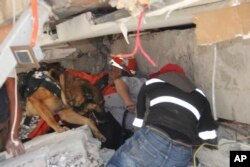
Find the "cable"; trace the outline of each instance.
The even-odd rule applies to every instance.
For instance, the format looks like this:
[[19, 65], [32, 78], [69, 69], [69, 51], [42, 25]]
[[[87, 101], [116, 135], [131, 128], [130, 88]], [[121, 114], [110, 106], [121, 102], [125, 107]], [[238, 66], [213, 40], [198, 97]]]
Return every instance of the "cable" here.
[[134, 50], [133, 49], [132, 53], [128, 54], [125, 54], [121, 55], [121, 57], [126, 58], [131, 57], [135, 55], [137, 53], [138, 49], [139, 48], [141, 52], [150, 63], [152, 66], [156, 66], [155, 62], [152, 60], [150, 56], [149, 56], [141, 45], [140, 38], [140, 32], [142, 21], [146, 8], [144, 8], [144, 9], [141, 13], [139, 17], [139, 19], [137, 27], [136, 36], [136, 42]]
[[200, 149], [206, 145], [212, 146], [218, 148], [218, 145], [211, 144], [207, 143], [203, 143], [203, 144], [199, 146], [197, 150], [195, 152], [193, 157], [193, 161], [194, 167], [196, 167], [196, 158], [197, 154], [200, 150]]
[[216, 70], [217, 54], [217, 46], [216, 44], [212, 45], [214, 46], [214, 60], [213, 65], [212, 80], [212, 97], [213, 113], [214, 118], [215, 120], [219, 119], [217, 117], [216, 107], [215, 96], [215, 82]]
[[[20, 142], [15, 140], [14, 137], [14, 133], [16, 125], [17, 119], [18, 105], [17, 90], [17, 76], [15, 71], [14, 81], [15, 83], [14, 94], [15, 92], [15, 101], [14, 106], [15, 104], [14, 113], [14, 120], [13, 125], [11, 131], [11, 136], [10, 134], [11, 140], [14, 144], [16, 146], [17, 146], [21, 143]], [[13, 25], [14, 27], [16, 22], [16, 18], [15, 14], [16, 16], [15, 9], [16, 11], [15, 7], [16, 6], [15, 4], [15, 0], [12, 0], [12, 7], [13, 21]]]
[[249, 139], [250, 139], [250, 136], [247, 136], [247, 137], [239, 139], [236, 141], [232, 141], [228, 142], [218, 145], [208, 143], [204, 143], [198, 147], [198, 148], [195, 152], [193, 156], [193, 161], [194, 167], [196, 167], [196, 157], [198, 153], [201, 149], [203, 147], [206, 145], [218, 148], [219, 147], [229, 144], [236, 143], [238, 141]]
[[33, 27], [32, 34], [30, 42], [31, 47], [34, 47], [36, 44], [37, 37], [38, 31], [38, 13], [37, 4], [37, 0], [32, 0], [32, 9], [33, 23]]
[[18, 104], [17, 89], [17, 76], [15, 72], [14, 82], [15, 80], [15, 89], [14, 87], [15, 91], [14, 89], [15, 93], [15, 101], [14, 116], [14, 120], [13, 125], [11, 131], [11, 140], [15, 145], [16, 146], [17, 146], [21, 143], [20, 142], [14, 139], [14, 134], [15, 128], [17, 124], [16, 125], [17, 120]]

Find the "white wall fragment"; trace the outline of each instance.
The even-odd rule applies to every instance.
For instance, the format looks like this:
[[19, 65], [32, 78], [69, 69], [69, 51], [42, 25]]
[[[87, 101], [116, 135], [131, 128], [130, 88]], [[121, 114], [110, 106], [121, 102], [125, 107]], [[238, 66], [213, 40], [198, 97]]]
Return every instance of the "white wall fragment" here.
[[[50, 167], [55, 166], [59, 167], [74, 166], [84, 166], [93, 167], [100, 166], [104, 165], [113, 154], [115, 152], [112, 150], [108, 150], [110, 156], [106, 159], [102, 159], [100, 155], [100, 149], [101, 143], [97, 139], [93, 138], [92, 134], [88, 126], [82, 126], [82, 127], [75, 129], [70, 130], [63, 133], [53, 133], [37, 137], [30, 141], [25, 144], [26, 153], [22, 155], [12, 158], [11, 157], [4, 161], [0, 162], [1, 167], [37, 167]], [[1, 152], [0, 157], [9, 156], [6, 152]]]
[[88, 32], [92, 29], [92, 25], [94, 25], [92, 18], [93, 18], [92, 13], [90, 12], [86, 12], [88, 13], [85, 13], [75, 17], [74, 18], [62, 23], [57, 25], [56, 27], [57, 27], [58, 38], [63, 40], [64, 39], [68, 41], [74, 40], [79, 38], [79, 34], [84, 34]]
[[45, 50], [44, 53], [45, 57], [44, 55], [44, 60], [49, 60], [62, 59], [74, 53], [75, 51], [76, 53], [76, 48], [69, 48], [67, 49], [55, 49]]
[[[10, 47], [13, 46], [18, 46], [29, 45], [32, 32], [32, 23], [33, 25], [32, 12], [31, 7], [30, 7], [24, 11], [8, 35], [1, 44], [0, 47], [0, 86], [3, 86], [2, 85], [6, 79], [9, 73], [13, 70], [17, 63], [16, 60], [13, 55]], [[38, 35], [42, 34], [43, 25], [49, 16], [50, 12], [50, 7], [45, 3], [43, 1], [39, 1], [37, 6], [38, 10], [38, 14], [39, 18], [38, 22]], [[42, 54], [40, 48], [41, 47], [36, 46], [34, 52], [39, 53], [36, 55], [38, 60], [42, 59]]]

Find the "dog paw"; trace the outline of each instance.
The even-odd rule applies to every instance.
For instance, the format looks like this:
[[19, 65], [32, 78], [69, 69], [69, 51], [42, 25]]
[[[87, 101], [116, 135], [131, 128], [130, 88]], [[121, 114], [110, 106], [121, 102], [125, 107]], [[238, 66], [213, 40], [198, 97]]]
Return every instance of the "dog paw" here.
[[70, 128], [65, 126], [62, 128], [66, 131], [71, 129]]
[[107, 140], [105, 136], [101, 135], [97, 138], [103, 143], [107, 141], [105, 140]]
[[67, 130], [63, 127], [64, 128], [60, 128], [56, 130], [57, 133], [61, 133], [66, 131]]

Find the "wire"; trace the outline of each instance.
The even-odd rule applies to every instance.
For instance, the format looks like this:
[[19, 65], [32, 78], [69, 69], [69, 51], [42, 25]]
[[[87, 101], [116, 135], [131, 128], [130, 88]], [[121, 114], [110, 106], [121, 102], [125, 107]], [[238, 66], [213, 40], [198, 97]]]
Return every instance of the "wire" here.
[[[18, 146], [20, 144], [18, 140], [17, 142], [14, 138], [14, 134], [15, 128], [17, 124], [16, 125], [17, 119], [18, 105], [17, 90], [17, 76], [15, 71], [14, 81], [15, 83], [14, 93], [15, 93], [14, 97], [15, 95], [15, 99], [14, 106], [15, 104], [14, 111], [14, 119], [12, 129], [11, 128], [11, 133], [10, 138], [11, 136], [11, 141], [16, 145], [14, 146]], [[15, 2], [15, 0], [12, 0], [12, 7], [13, 21], [12, 19], [13, 23], [13, 26], [15, 26], [16, 20], [16, 15], [15, 10], [16, 12], [15, 5], [16, 7]]]
[[195, 152], [193, 157], [193, 161], [194, 167], [196, 167], [196, 157], [198, 153], [201, 149], [203, 147], [206, 145], [218, 148], [219, 147], [229, 144], [236, 143], [238, 141], [245, 140], [250, 139], [250, 136], [249, 136], [242, 138], [237, 140], [237, 141], [231, 141], [218, 145], [208, 143], [204, 143], [198, 147], [198, 148]]
[[219, 119], [217, 117], [216, 107], [215, 96], [215, 82], [216, 72], [217, 52], [217, 46], [216, 44], [212, 45], [214, 46], [214, 60], [213, 65], [212, 80], [212, 97], [213, 113], [214, 118], [215, 120]]
[[34, 47], [36, 44], [37, 37], [38, 31], [38, 13], [37, 4], [37, 0], [32, 0], [32, 9], [33, 23], [33, 27], [31, 39], [30, 43], [31, 47]]
[[142, 23], [143, 17], [145, 13], [146, 8], [144, 8], [144, 9], [141, 13], [139, 17], [138, 26], [137, 24], [136, 38], [136, 42], [134, 50], [133, 49], [132, 53], [128, 54], [124, 54], [120, 56], [122, 57], [125, 58], [131, 57], [135, 55], [137, 52], [139, 48], [141, 52], [150, 63], [152, 66], [156, 66], [156, 64], [146, 52], [142, 46], [141, 47], [140, 36], [141, 25]]
[[209, 143], [203, 143], [203, 144], [199, 146], [197, 150], [195, 152], [193, 157], [193, 161], [194, 167], [196, 167], [196, 158], [197, 154], [201, 149], [203, 147], [206, 145], [211, 146], [218, 148], [218, 145], [211, 144]]
[[15, 103], [14, 114], [14, 118], [13, 125], [11, 131], [11, 141], [16, 145], [14, 146], [18, 146], [20, 143], [20, 142], [14, 139], [14, 134], [15, 128], [17, 125], [17, 120], [18, 104], [17, 89], [17, 77], [16, 72], [14, 78], [15, 86], [14, 90], [15, 96], [15, 100], [14, 105]]

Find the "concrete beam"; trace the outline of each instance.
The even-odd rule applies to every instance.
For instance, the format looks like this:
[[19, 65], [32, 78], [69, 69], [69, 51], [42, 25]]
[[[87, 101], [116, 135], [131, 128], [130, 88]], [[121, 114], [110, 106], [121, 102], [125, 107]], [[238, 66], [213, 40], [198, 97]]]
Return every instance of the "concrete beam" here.
[[[92, 13], [85, 13], [81, 15], [62, 23], [57, 25], [58, 39], [53, 40], [48, 36], [44, 36], [38, 39], [40, 45], [42, 46], [51, 45], [64, 42], [92, 38], [106, 35], [115, 34], [121, 33], [120, 27], [122, 22], [124, 23], [129, 32], [136, 30], [138, 19], [137, 17], [132, 17], [132, 16], [117, 20], [95, 25], [92, 19]], [[157, 16], [147, 17], [147, 15], [150, 15], [150, 12], [146, 13], [145, 24], [142, 25], [142, 30], [152, 29], [159, 28], [181, 25], [189, 24], [193, 23], [193, 18], [194, 14], [201, 12], [222, 8], [226, 6], [230, 6], [229, 1], [225, 0], [209, 4], [192, 7], [186, 8], [180, 10], [176, 10], [171, 13], [169, 17], [166, 18], [166, 13]]]
[[103, 16], [98, 18], [94, 19], [94, 23], [97, 24], [99, 24], [112, 21], [127, 17], [131, 16], [130, 15], [130, 14], [127, 10], [123, 9], [119, 9], [121, 10], [118, 10], [109, 14]]

